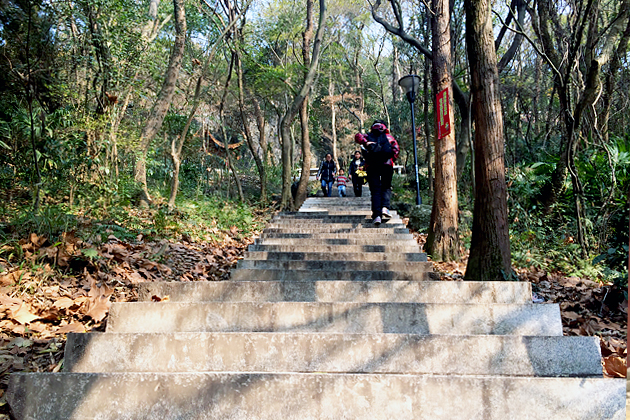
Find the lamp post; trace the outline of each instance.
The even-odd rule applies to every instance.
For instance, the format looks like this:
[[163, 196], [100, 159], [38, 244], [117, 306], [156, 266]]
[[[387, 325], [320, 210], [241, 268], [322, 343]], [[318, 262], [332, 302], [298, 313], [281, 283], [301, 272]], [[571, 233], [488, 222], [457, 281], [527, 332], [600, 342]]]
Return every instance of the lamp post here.
[[417, 154], [416, 134], [415, 121], [414, 104], [420, 81], [420, 77], [416, 75], [408, 75], [401, 78], [397, 83], [404, 89], [411, 108], [412, 128], [415, 173], [416, 187], [416, 204], [418, 205], [422, 204], [422, 200], [420, 196], [419, 183], [418, 163]]

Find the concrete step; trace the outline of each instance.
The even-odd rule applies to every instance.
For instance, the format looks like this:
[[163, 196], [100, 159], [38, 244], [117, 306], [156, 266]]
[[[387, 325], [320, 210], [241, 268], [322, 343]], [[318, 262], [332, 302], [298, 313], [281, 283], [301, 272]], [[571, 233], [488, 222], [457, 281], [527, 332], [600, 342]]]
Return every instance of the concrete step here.
[[371, 205], [366, 205], [350, 206], [338, 205], [332, 206], [324, 204], [319, 205], [315, 204], [314, 205], [302, 206], [298, 212], [320, 211], [325, 210], [331, 213], [358, 214], [361, 212], [366, 212], [371, 213]]
[[148, 333], [181, 332], [285, 332], [378, 333], [472, 335], [540, 335], [563, 336], [559, 308], [556, 304], [535, 305], [527, 304], [434, 304], [412, 303], [355, 303], [337, 302], [333, 303], [291, 302], [230, 302], [174, 303], [133, 302], [129, 303], [112, 303], [107, 324], [107, 332]]
[[301, 221], [291, 220], [280, 222], [273, 222], [267, 225], [266, 229], [289, 229], [293, 228], [302, 229], [310, 229], [318, 231], [325, 229], [332, 231], [337, 230], [348, 230], [375, 229], [379, 230], [384, 229], [406, 229], [404, 224], [399, 221], [397, 222], [388, 221], [387, 223], [383, 223], [377, 227], [371, 222], [359, 223], [306, 223]]
[[[311, 212], [303, 212], [279, 213], [272, 219], [274, 220], [278, 219], [283, 220], [304, 220], [315, 221], [315, 220], [344, 222], [351, 221], [353, 222], [358, 221], [371, 221], [370, 215], [360, 214], [331, 214], [327, 211], [316, 212], [315, 210]], [[393, 218], [398, 218], [396, 211], [390, 211]]]
[[290, 233], [264, 232], [259, 236], [262, 238], [276, 238], [299, 239], [309, 239], [311, 238], [320, 240], [325, 239], [351, 239], [359, 237], [365, 241], [369, 241], [373, 242], [379, 240], [389, 241], [390, 240], [413, 240], [414, 238], [412, 234], [397, 233], [381, 233], [374, 229], [374, 233], [370, 232], [373, 229], [365, 229], [360, 232], [360, 235], [354, 232], [350, 233]]
[[388, 235], [401, 234], [409, 234], [409, 230], [400, 226], [387, 226], [386, 224], [382, 224], [377, 227], [373, 225], [366, 227], [358, 227], [332, 228], [327, 226], [311, 227], [305, 227], [297, 225], [297, 224], [293, 226], [275, 227], [268, 227], [263, 230], [263, 234], [279, 233], [296, 234], [311, 234], [315, 235], [330, 234], [364, 235], [362, 234], [375, 235], [379, 235], [384, 234]]
[[[323, 212], [319, 213], [315, 212], [299, 212], [295, 213], [279, 213], [272, 218], [271, 221], [282, 220], [300, 220], [313, 223], [318, 222], [329, 222], [342, 223], [358, 223], [371, 221], [370, 215], [332, 215], [327, 212]], [[391, 211], [392, 218], [400, 220], [395, 211]]]
[[387, 271], [407, 273], [411, 273], [432, 271], [432, 262], [424, 261], [368, 261], [322, 260], [262, 260], [245, 259], [237, 261], [237, 269], [281, 270], [316, 270], [343, 271], [361, 270], [362, 271]]
[[303, 246], [297, 245], [268, 245], [254, 244], [249, 246], [248, 249], [251, 252], [301, 252], [308, 253], [312, 252], [317, 253], [337, 253], [341, 252], [350, 253], [359, 253], [368, 254], [372, 253], [386, 255], [387, 258], [398, 253], [418, 253], [420, 250], [419, 244], [415, 243], [411, 245], [307, 245]]
[[327, 260], [338, 261], [355, 261], [359, 262], [366, 261], [396, 261], [400, 262], [409, 261], [427, 261], [427, 254], [418, 252], [412, 253], [387, 253], [365, 252], [346, 252], [342, 249], [329, 252], [263, 252], [249, 251], [245, 252], [244, 256], [246, 260], [292, 261], [299, 260], [308, 260], [312, 261], [317, 260], [323, 261]]
[[347, 245], [370, 246], [409, 246], [420, 247], [415, 239], [405, 238], [407, 239], [385, 238], [369, 238], [362, 236], [357, 235], [344, 238], [277, 238], [269, 237], [257, 238], [253, 244], [283, 245], [314, 246], [331, 245]]
[[602, 377], [601, 356], [598, 337], [461, 336], [439, 335], [292, 333], [187, 333], [145, 334], [92, 333], [88, 334], [69, 334], [65, 349], [64, 370], [72, 372], [263, 372], [377, 373], [489, 375], [564, 377], [569, 376]]
[[399, 270], [393, 271], [376, 271], [364, 270], [346, 271], [306, 269], [302, 270], [268, 269], [261, 269], [253, 268], [251, 269], [241, 268], [231, 270], [229, 278], [233, 281], [266, 281], [270, 280], [281, 281], [315, 281], [338, 280], [364, 281], [385, 280], [408, 280], [418, 281], [435, 280], [439, 279], [439, 274], [429, 271], [403, 271]]
[[580, 378], [534, 378], [478, 376], [363, 374], [269, 373], [78, 373], [24, 373], [11, 375], [7, 397], [16, 419], [49, 420], [107, 419], [116, 420], [139, 419], [151, 420], [182, 419], [278, 420], [334, 419], [377, 420], [405, 419], [426, 420], [495, 420], [530, 419], [563, 420], [571, 419], [624, 420], [626, 379]]
[[142, 283], [138, 285], [138, 301], [150, 302], [153, 296], [163, 297], [168, 296], [170, 302], [232, 302], [236, 301], [269, 302], [295, 301], [300, 302], [396, 302], [435, 303], [511, 303], [526, 304], [531, 303], [532, 290], [529, 282], [483, 282], [461, 281], [457, 282], [431, 281], [328, 281], [306, 282], [250, 281], [221, 281], [219, 282], [158, 282]]

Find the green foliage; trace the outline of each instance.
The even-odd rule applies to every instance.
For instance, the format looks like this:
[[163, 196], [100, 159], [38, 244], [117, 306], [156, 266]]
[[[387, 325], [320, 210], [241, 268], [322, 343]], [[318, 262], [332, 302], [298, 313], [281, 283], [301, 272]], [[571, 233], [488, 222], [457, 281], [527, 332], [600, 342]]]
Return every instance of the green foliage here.
[[[511, 225], [511, 238], [513, 261], [516, 266], [535, 266], [547, 269], [563, 271], [571, 275], [588, 277], [624, 285], [627, 279], [628, 231], [627, 189], [630, 184], [629, 172], [630, 156], [626, 156], [627, 140], [617, 139], [605, 149], [587, 149], [579, 158], [577, 163], [580, 178], [585, 187], [585, 217], [583, 221], [587, 229], [587, 241], [590, 245], [590, 256], [585, 260], [575, 235], [577, 228], [573, 210], [573, 192], [568, 179], [564, 192], [550, 214], [544, 214], [538, 203], [538, 195], [542, 186], [549, 178], [554, 167], [553, 162], [538, 162], [528, 165], [517, 166], [509, 171], [509, 205]], [[613, 190], [608, 189], [613, 172], [620, 188]]]

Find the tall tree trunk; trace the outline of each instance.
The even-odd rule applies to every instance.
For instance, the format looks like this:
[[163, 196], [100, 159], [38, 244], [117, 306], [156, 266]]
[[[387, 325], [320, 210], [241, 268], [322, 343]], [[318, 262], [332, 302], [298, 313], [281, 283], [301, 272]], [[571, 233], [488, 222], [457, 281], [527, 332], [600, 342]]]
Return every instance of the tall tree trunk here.
[[331, 109], [331, 126], [332, 148], [332, 154], [335, 165], [336, 170], [340, 169], [339, 168], [339, 164], [337, 148], [337, 141], [336, 118], [336, 105], [334, 100], [335, 92], [334, 94], [335, 86], [332, 76], [329, 79], [329, 94]]
[[[293, 205], [295, 209], [299, 208], [306, 199], [310, 174], [311, 157], [310, 138], [308, 120], [309, 120], [308, 107], [308, 93], [300, 105], [299, 113], [301, 126], [302, 162], [302, 168], [297, 191]], [[310, 56], [310, 51], [313, 32], [313, 0], [307, 0], [306, 29], [303, 34], [302, 57], [303, 55], [304, 68], [308, 69], [311, 61]], [[304, 76], [306, 80], [308, 74], [308, 70], [306, 70]]]
[[291, 158], [290, 154], [291, 144], [291, 137], [290, 128], [293, 121], [298, 112], [303, 100], [308, 96], [308, 93], [315, 79], [315, 75], [319, 60], [321, 45], [326, 17], [326, 7], [325, 0], [319, 0], [320, 12], [317, 31], [315, 37], [312, 59], [302, 87], [296, 96], [280, 123], [280, 129], [282, 141], [282, 189], [281, 208], [284, 209], [293, 204], [291, 198]]
[[470, 280], [485, 281], [505, 280], [512, 277], [511, 258], [507, 212], [507, 191], [505, 179], [503, 126], [498, 73], [494, 46], [490, 4], [488, 0], [465, 0], [466, 16], [466, 36], [472, 86], [473, 98], [472, 110], [475, 123], [474, 143], [475, 155], [475, 195], [471, 247], [465, 278]]
[[[458, 208], [455, 135], [454, 127], [449, 134], [441, 139], [435, 138], [435, 190], [428, 237], [426, 243], [427, 251], [434, 260], [441, 260], [445, 261], [458, 260], [460, 256], [458, 232]], [[451, 42], [449, 0], [432, 0], [432, 7], [434, 14], [432, 18], [432, 43], [433, 59], [432, 76], [433, 93], [439, 93], [445, 89], [449, 91], [449, 121], [453, 127], [452, 88]]]
[[433, 180], [431, 144], [431, 126], [429, 118], [429, 100], [432, 96], [429, 91], [429, 85], [430, 63], [429, 59], [425, 57], [424, 60], [423, 85], [423, 101], [424, 123], [424, 128], [426, 143], [426, 158], [428, 178], [428, 189], [432, 194], [434, 190]]
[[[235, 49], [235, 55], [238, 80], [239, 98], [239, 104], [240, 114], [247, 143], [254, 160], [259, 174], [259, 178], [261, 186], [260, 193], [260, 197], [263, 202], [266, 201], [266, 185], [267, 181], [266, 176], [266, 168], [261, 158], [257, 153], [253, 138], [249, 126], [249, 122], [245, 113], [245, 108], [244, 89], [242, 64], [239, 53]], [[264, 130], [264, 124], [263, 126], [263, 132]], [[262, 151], [264, 155], [264, 149]]]
[[179, 73], [181, 67], [185, 44], [186, 28], [186, 22], [184, 4], [184, 0], [173, 0], [175, 20], [175, 28], [176, 32], [175, 41], [170, 55], [169, 62], [163, 84], [155, 103], [152, 109], [148, 120], [143, 129], [140, 137], [139, 154], [136, 160], [135, 173], [135, 180], [141, 184], [143, 192], [143, 199], [149, 203], [151, 200], [147, 186], [146, 169], [146, 161], [149, 147], [152, 140], [161, 128], [163, 121], [172, 101], [176, 83]]
[[396, 104], [399, 100], [401, 91], [400, 86], [397, 84], [400, 78], [399, 61], [399, 53], [398, 48], [395, 43], [393, 43], [392, 52], [392, 71], [391, 75], [392, 79], [391, 81], [392, 97], [392, 103]]
[[169, 195], [168, 206], [169, 210], [173, 209], [175, 205], [175, 200], [177, 195], [179, 183], [179, 176], [181, 160], [181, 154], [187, 135], [200, 101], [201, 86], [205, 69], [202, 69], [197, 81], [192, 106], [188, 117], [184, 127], [178, 137], [172, 139], [171, 144], [171, 150], [170, 154], [173, 166], [173, 174], [171, 182], [170, 197]]
[[254, 95], [250, 95], [251, 100], [253, 105], [258, 129], [259, 133], [259, 144], [261, 148], [263, 156], [263, 160], [265, 165], [271, 165], [269, 146], [267, 141], [265, 129], [266, 123], [264, 114], [260, 106], [258, 99]]
[[[230, 60], [228, 72], [219, 108], [219, 116], [221, 128], [228, 166], [228, 170], [231, 171], [236, 185], [240, 201], [245, 203], [245, 199], [241, 183], [237, 175], [230, 152], [228, 135], [225, 126], [224, 114], [225, 104], [236, 58], [236, 54], [232, 52]], [[228, 197], [229, 195], [229, 180], [228, 182]], [[228, 174], [228, 181], [229, 179], [229, 172]]]

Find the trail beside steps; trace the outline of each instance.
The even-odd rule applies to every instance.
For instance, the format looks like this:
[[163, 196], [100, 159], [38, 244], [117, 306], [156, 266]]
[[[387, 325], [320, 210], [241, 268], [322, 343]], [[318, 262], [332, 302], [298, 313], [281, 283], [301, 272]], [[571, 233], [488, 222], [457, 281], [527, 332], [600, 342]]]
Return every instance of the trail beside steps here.
[[[432, 419], [500, 420], [517, 419], [625, 419], [625, 379], [603, 379], [597, 337], [564, 337], [557, 304], [532, 305], [530, 284], [514, 282], [435, 282], [431, 265], [394, 211], [392, 219], [376, 228], [369, 223], [369, 197], [359, 198], [309, 198], [298, 212], [278, 214], [225, 282], [179, 282], [142, 284], [139, 303], [112, 303], [106, 333], [68, 334], [63, 373], [25, 373], [12, 375], [7, 398], [16, 419], [298, 419]], [[167, 302], [150, 302], [153, 295], [170, 297]]]

